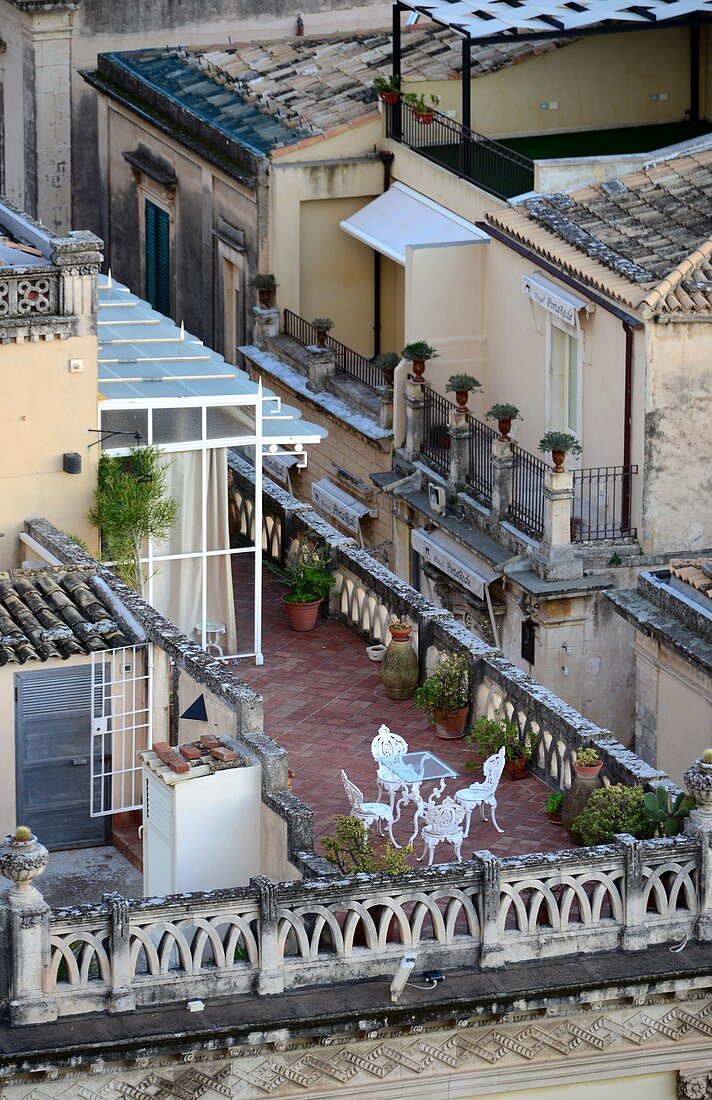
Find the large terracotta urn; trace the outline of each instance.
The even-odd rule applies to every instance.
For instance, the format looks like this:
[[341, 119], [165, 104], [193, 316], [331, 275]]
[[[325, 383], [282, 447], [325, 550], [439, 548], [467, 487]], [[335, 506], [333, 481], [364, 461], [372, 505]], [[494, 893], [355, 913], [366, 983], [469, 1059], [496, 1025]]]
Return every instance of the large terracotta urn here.
[[387, 697], [398, 700], [411, 698], [418, 683], [419, 671], [418, 658], [411, 644], [411, 628], [399, 625], [389, 627], [391, 639], [380, 665], [382, 682]]

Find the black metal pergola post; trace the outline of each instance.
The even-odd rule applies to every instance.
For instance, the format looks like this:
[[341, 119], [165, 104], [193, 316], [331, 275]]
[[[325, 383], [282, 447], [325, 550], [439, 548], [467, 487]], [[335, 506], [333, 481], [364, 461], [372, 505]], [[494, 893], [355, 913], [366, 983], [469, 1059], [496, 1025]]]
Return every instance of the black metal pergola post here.
[[[392, 11], [392, 73], [394, 80], [398, 81], [399, 88], [402, 75], [401, 12], [404, 10], [399, 0], [395, 1]], [[402, 119], [401, 104], [400, 99], [390, 107], [392, 123], [392, 137], [400, 142], [402, 135]]]
[[471, 146], [470, 134], [471, 128], [471, 83], [472, 79], [471, 64], [472, 41], [470, 35], [466, 33], [462, 36], [461, 48], [462, 52], [461, 75], [461, 120], [462, 126], [459, 156], [460, 156], [460, 172], [465, 175], [469, 172], [469, 153]]

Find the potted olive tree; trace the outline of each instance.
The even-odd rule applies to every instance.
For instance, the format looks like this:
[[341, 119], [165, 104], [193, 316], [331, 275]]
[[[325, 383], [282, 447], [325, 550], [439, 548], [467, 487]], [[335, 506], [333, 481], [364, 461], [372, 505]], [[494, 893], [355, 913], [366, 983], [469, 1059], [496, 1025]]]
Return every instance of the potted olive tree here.
[[558, 431], [548, 431], [539, 442], [538, 448], [541, 453], [552, 452], [554, 472], [564, 472], [563, 462], [566, 454], [570, 453], [576, 456], [582, 454], [582, 449], [574, 434]]
[[526, 778], [528, 761], [532, 758], [536, 744], [536, 739], [533, 733], [523, 739], [515, 722], [497, 710], [492, 718], [482, 716], [475, 721], [467, 738], [468, 742], [476, 744], [478, 751], [485, 759], [496, 753], [504, 746], [505, 752], [505, 773], [512, 781]]
[[446, 392], [454, 392], [457, 404], [461, 409], [467, 407], [469, 393], [481, 389], [481, 383], [474, 376], [464, 373], [451, 375], [446, 385]]
[[258, 297], [259, 305], [264, 308], [268, 308], [273, 305], [274, 293], [278, 285], [273, 274], [269, 273], [259, 273], [250, 278], [250, 285], [258, 290]]
[[422, 381], [425, 369], [425, 362], [431, 360], [438, 356], [437, 351], [425, 341], [415, 341], [407, 345], [401, 352], [401, 357], [411, 362], [413, 366], [413, 372], [414, 380], [418, 382]]
[[374, 357], [372, 361], [373, 366], [382, 372], [385, 385], [392, 386], [394, 381], [394, 372], [400, 361], [400, 356], [394, 352], [384, 352]]
[[316, 626], [320, 605], [328, 596], [334, 585], [334, 574], [326, 548], [322, 548], [309, 541], [304, 541], [289, 555], [285, 569], [281, 572], [281, 578], [290, 585], [291, 591], [282, 597], [287, 614], [289, 625], [292, 630], [303, 632], [312, 630]]
[[400, 77], [396, 75], [390, 75], [388, 76], [377, 76], [374, 80], [372, 85], [373, 89], [382, 101], [392, 105], [398, 102], [400, 95]]
[[485, 415], [485, 419], [497, 421], [501, 441], [509, 442], [509, 434], [514, 419], [522, 419], [518, 408], [514, 405], [510, 403], [494, 403]]
[[463, 736], [470, 704], [470, 668], [466, 655], [444, 655], [434, 671], [415, 692], [413, 699], [415, 706], [435, 722], [436, 735], [442, 739], [458, 739]]
[[328, 333], [334, 326], [334, 322], [329, 318], [319, 317], [312, 320], [311, 324], [316, 331], [317, 347], [322, 348], [326, 348], [326, 341]]

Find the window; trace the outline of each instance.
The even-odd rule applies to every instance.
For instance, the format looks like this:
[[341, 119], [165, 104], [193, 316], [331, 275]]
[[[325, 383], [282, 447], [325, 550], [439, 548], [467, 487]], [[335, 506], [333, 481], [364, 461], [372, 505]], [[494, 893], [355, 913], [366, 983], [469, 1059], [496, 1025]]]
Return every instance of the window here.
[[170, 219], [168, 213], [148, 199], [145, 199], [145, 296], [154, 309], [167, 316], [171, 316], [171, 273], [170, 240]]
[[562, 328], [552, 323], [550, 327], [549, 384], [550, 401], [549, 416], [549, 429], [574, 433], [578, 437], [580, 433], [580, 417], [579, 406], [580, 386], [579, 343], [578, 335], [575, 330]]

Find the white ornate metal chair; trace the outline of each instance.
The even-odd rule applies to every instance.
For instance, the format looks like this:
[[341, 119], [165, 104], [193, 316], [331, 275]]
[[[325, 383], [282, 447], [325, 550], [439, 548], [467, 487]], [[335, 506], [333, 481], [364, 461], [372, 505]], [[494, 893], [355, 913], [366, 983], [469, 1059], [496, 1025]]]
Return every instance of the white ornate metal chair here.
[[483, 769], [484, 779], [456, 792], [455, 798], [465, 811], [466, 815], [464, 836], [469, 837], [472, 810], [479, 805], [482, 820], [487, 821], [485, 807], [490, 806], [492, 823], [499, 833], [505, 831], [499, 827], [496, 818], [496, 810], [497, 804], [496, 791], [504, 769], [505, 761], [505, 750], [503, 746], [497, 753], [491, 756], [484, 762]]
[[377, 821], [379, 834], [382, 835], [382, 825], [384, 821], [387, 825], [387, 830], [392, 843], [397, 846], [392, 833], [393, 821], [393, 811], [389, 806], [379, 802], [366, 802], [360, 789], [348, 779], [345, 771], [341, 770], [341, 777], [343, 785], [351, 806], [351, 816], [359, 819], [368, 831], [373, 823]]
[[[383, 723], [371, 743], [371, 753], [378, 766], [377, 771], [377, 779], [379, 798], [382, 791], [389, 796], [391, 811], [395, 814], [395, 799], [397, 794], [407, 789], [408, 785], [391, 771], [387, 766], [380, 762], [379, 758], [404, 754], [408, 752], [408, 743], [400, 736], [394, 733]], [[398, 813], [394, 818], [394, 822], [400, 819], [400, 807]]]
[[452, 798], [448, 796], [440, 803], [435, 802], [431, 795], [423, 814], [425, 823], [420, 831], [424, 842], [423, 854], [417, 858], [420, 862], [429, 853], [428, 866], [432, 865], [436, 846], [444, 841], [452, 844], [457, 861], [461, 860], [461, 848], [464, 837], [462, 822], [465, 815], [465, 809]]

